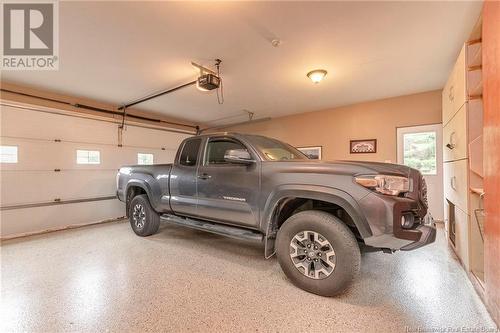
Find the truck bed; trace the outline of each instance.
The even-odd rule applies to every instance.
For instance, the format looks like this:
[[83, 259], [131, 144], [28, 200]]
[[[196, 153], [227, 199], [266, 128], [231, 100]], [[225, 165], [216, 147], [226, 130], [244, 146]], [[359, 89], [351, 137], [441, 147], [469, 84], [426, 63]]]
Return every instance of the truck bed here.
[[158, 197], [159, 201], [157, 202], [152, 202], [153, 205], [157, 204], [161, 205], [160, 199], [162, 195], [169, 192], [169, 181], [171, 169], [173, 164], [155, 164], [151, 165], [129, 165], [121, 167], [117, 175], [117, 196], [120, 201], [126, 202], [127, 186], [133, 185], [134, 180], [143, 181], [150, 185], [151, 189]]

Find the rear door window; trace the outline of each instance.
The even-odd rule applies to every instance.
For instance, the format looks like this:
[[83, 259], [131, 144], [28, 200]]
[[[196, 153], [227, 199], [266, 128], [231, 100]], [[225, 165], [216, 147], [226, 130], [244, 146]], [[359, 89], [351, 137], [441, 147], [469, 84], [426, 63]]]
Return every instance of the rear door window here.
[[197, 163], [198, 154], [201, 142], [201, 138], [199, 139], [191, 139], [186, 142], [182, 150], [179, 162], [181, 165], [188, 166], [195, 166]]

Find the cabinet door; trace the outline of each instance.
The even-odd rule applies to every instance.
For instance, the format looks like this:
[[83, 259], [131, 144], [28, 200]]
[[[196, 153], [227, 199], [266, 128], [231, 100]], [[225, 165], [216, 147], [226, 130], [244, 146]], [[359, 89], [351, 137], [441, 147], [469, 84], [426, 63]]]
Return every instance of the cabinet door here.
[[452, 71], [444, 88], [442, 93], [443, 121], [443, 125], [446, 125], [456, 113], [464, 104], [466, 100], [466, 84], [465, 53], [465, 47], [463, 47], [458, 58], [455, 63]]
[[442, 92], [442, 114], [443, 112], [442, 118], [443, 124], [445, 127], [452, 117], [454, 113], [453, 110], [453, 105], [454, 105], [452, 97], [452, 91], [451, 87], [453, 84], [453, 76], [454, 72], [452, 72]]
[[444, 163], [444, 190], [445, 198], [447, 199], [464, 211], [468, 213], [468, 189], [467, 170], [468, 160], [466, 159], [457, 161]]
[[454, 78], [453, 101], [454, 105], [453, 106], [454, 112], [456, 112], [463, 106], [466, 101], [466, 56], [465, 58], [466, 50], [466, 46], [463, 46], [459, 56], [456, 62], [454, 70]]
[[[445, 236], [447, 240], [450, 240], [450, 233], [452, 232], [450, 224], [452, 222], [450, 221], [451, 215], [450, 217], [451, 213], [450, 211], [452, 204], [451, 206], [445, 195], [444, 200], [444, 217], [443, 221], [444, 221], [445, 232]], [[454, 214], [453, 217], [454, 219]]]
[[468, 249], [469, 229], [468, 225], [469, 221], [469, 215], [457, 207], [455, 210], [455, 228], [456, 234], [455, 249], [458, 256], [461, 260], [467, 271], [469, 270], [469, 253]]
[[467, 103], [462, 106], [462, 107], [444, 127], [443, 130], [443, 148], [444, 162], [452, 161], [465, 158], [467, 157], [467, 129], [466, 125], [467, 117]]

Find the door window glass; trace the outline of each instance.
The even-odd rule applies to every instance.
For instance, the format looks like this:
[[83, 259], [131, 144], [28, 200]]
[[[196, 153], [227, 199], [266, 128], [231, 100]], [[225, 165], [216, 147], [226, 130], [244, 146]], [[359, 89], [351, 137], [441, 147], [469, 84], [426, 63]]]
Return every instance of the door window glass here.
[[418, 170], [424, 175], [437, 175], [436, 142], [436, 132], [420, 132], [418, 133], [407, 133], [403, 134], [403, 164]]
[[201, 139], [191, 139], [186, 142], [181, 153], [180, 159], [179, 163], [182, 165], [189, 166], [195, 166], [197, 162], [197, 158], [199, 149], [201, 143]]
[[207, 147], [206, 162], [207, 165], [224, 164], [229, 163], [225, 161], [224, 156], [228, 150], [243, 150], [247, 151], [244, 145], [238, 142], [231, 140], [227, 140], [222, 139], [218, 140], [214, 140], [209, 142]]
[[154, 155], [149, 153], [138, 153], [137, 156], [137, 160], [139, 165], [150, 165], [154, 164]]
[[4, 145], [0, 146], [0, 163], [18, 163], [18, 147], [16, 146], [2, 146]]
[[100, 164], [100, 151], [86, 150], [77, 150], [77, 164]]

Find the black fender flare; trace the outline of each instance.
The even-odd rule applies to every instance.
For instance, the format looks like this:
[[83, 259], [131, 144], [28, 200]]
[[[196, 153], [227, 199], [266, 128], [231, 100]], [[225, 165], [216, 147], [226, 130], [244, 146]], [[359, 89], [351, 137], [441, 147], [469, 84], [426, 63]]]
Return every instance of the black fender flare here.
[[138, 187], [144, 190], [152, 207], [156, 211], [159, 204], [158, 198], [159, 198], [161, 194], [159, 191], [155, 191], [154, 185], [154, 181], [153, 177], [149, 176], [144, 178], [146, 179], [133, 178], [128, 181], [126, 187], [125, 195], [125, 199], [127, 207], [126, 208], [128, 213], [128, 194], [131, 187]]
[[331, 203], [339, 206], [345, 210], [349, 214], [363, 239], [372, 236], [372, 232], [369, 226], [368, 222], [356, 200], [347, 192], [335, 188], [324, 186], [314, 185], [288, 184], [280, 186], [273, 191], [268, 198], [262, 215], [260, 229], [266, 231], [265, 238], [265, 256], [268, 258], [274, 255], [274, 238], [277, 226], [274, 223], [274, 218], [281, 202], [288, 198], [301, 198], [314, 200], [318, 200]]

